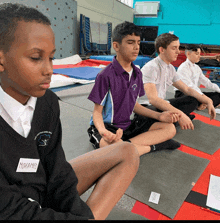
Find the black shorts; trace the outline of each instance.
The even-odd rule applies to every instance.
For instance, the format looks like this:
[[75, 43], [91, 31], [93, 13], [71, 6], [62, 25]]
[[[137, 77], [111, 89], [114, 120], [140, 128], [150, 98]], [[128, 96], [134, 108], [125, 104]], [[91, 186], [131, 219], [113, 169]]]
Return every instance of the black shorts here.
[[[158, 122], [158, 120], [153, 119], [149, 118], [139, 115], [135, 115], [134, 119], [131, 122], [130, 126], [125, 130], [123, 132], [122, 140], [125, 141], [131, 141], [128, 139], [130, 139], [142, 133], [147, 132], [152, 125], [153, 124], [156, 122]], [[99, 148], [99, 144], [102, 137], [94, 125], [91, 125], [89, 129], [87, 131], [89, 135], [90, 141], [95, 149], [97, 149]], [[118, 129], [118, 127], [117, 127], [112, 124], [104, 123], [106, 129], [111, 132], [115, 134]]]

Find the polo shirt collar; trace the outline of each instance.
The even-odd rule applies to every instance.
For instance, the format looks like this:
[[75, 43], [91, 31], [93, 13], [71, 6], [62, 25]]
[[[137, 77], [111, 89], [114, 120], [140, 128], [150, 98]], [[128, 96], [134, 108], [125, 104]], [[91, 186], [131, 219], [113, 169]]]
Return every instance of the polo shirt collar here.
[[160, 57], [159, 55], [157, 58], [159, 62], [163, 69], [164, 68], [170, 67], [170, 63], [169, 65], [163, 61]]
[[[127, 73], [116, 59], [116, 56], [114, 56], [112, 63], [113, 66], [117, 74], [121, 74], [125, 72]], [[137, 73], [139, 69], [135, 66], [133, 62], [131, 62], [131, 65], [133, 69], [133, 72], [136, 74]]]
[[[1, 86], [0, 87], [0, 102], [6, 111], [15, 122], [21, 115], [27, 107], [31, 107], [34, 111], [36, 104], [37, 98], [35, 97], [30, 97], [26, 105], [23, 105], [9, 95], [5, 92], [3, 90]], [[0, 109], [0, 113], [1, 115], [1, 111]]]

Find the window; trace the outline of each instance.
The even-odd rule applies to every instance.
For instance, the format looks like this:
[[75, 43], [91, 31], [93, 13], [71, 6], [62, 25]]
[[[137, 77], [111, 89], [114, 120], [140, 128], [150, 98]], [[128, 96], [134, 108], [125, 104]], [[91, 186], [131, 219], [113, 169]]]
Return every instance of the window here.
[[133, 8], [133, 0], [117, 0], [119, 1]]

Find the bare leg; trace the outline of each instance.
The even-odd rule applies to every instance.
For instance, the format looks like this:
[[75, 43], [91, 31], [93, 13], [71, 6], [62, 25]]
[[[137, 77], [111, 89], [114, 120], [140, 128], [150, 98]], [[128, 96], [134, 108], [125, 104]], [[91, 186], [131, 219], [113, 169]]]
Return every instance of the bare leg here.
[[154, 145], [159, 143], [164, 142], [174, 137], [176, 133], [176, 129], [174, 125], [172, 124], [157, 122], [153, 124], [147, 132], [143, 133], [132, 138], [130, 140], [136, 147], [138, 151], [140, 156], [146, 153], [150, 152], [150, 145]]
[[106, 218], [112, 209], [116, 204], [122, 196], [130, 184], [136, 173], [138, 169], [139, 165], [139, 157], [137, 149], [130, 143], [123, 142], [120, 142], [107, 146], [101, 149], [95, 150], [80, 156], [70, 161], [78, 179], [77, 189], [80, 195], [84, 193], [88, 189], [95, 183], [96, 183], [93, 191], [90, 196], [86, 202], [92, 211], [94, 216], [96, 220], [102, 220]]
[[[169, 123], [155, 122], [150, 128], [147, 132], [141, 134], [134, 137], [129, 140], [134, 144], [138, 151], [140, 156], [147, 153], [151, 151], [150, 145], [154, 145], [159, 143], [164, 142], [174, 137], [176, 133], [176, 129], [174, 125], [171, 123]], [[103, 139], [103, 137], [100, 141], [100, 148], [105, 147], [103, 146], [110, 145], [105, 141]]]

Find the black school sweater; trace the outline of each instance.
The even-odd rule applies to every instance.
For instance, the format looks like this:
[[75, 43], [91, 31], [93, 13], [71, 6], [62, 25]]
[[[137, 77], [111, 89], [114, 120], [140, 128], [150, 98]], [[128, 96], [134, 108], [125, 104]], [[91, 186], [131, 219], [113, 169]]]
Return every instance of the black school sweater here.
[[[57, 97], [52, 91], [47, 90], [44, 96], [37, 99], [37, 101], [31, 126], [31, 130], [27, 138], [23, 137], [10, 127], [0, 115], [0, 220], [6, 220], [10, 219], [21, 220], [54, 220], [89, 219], [94, 218], [90, 208], [79, 197], [76, 187], [78, 180], [70, 164], [66, 161], [63, 149], [61, 145], [61, 134], [60, 111]], [[24, 172], [16, 172], [20, 158], [40, 159], [36, 173]]]

